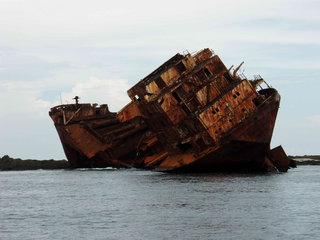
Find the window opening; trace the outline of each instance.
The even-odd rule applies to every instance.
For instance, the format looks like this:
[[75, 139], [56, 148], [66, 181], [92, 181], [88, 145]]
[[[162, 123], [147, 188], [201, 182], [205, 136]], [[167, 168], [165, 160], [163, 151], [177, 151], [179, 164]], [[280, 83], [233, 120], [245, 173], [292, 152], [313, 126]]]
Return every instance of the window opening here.
[[259, 99], [255, 98], [251, 100], [253, 101], [252, 102], [256, 105], [254, 106], [259, 106], [260, 104], [260, 103]]
[[176, 65], [176, 67], [180, 74], [181, 73], [182, 73], [187, 70], [183, 62], [182, 61], [180, 62]]
[[204, 68], [204, 72], [207, 77], [210, 78], [212, 75], [210, 71], [206, 68]]
[[232, 82], [233, 81], [229, 73], [230, 72], [226, 72], [225, 71], [224, 76], [229, 82]]
[[172, 96], [180, 103], [182, 100], [181, 99], [176, 92], [172, 92]]
[[165, 87], [166, 87], [166, 85], [162, 78], [161, 77], [160, 75], [159, 77], [154, 80], [157, 86], [161, 89]]
[[185, 152], [192, 147], [191, 143], [189, 142], [185, 143], [180, 143], [177, 145], [182, 152]]
[[216, 108], [211, 112], [214, 114], [218, 113], [220, 111], [218, 110], [220, 109]]
[[205, 79], [206, 77], [206, 76], [203, 71], [204, 70], [201, 70], [195, 73], [196, 76], [200, 81]]

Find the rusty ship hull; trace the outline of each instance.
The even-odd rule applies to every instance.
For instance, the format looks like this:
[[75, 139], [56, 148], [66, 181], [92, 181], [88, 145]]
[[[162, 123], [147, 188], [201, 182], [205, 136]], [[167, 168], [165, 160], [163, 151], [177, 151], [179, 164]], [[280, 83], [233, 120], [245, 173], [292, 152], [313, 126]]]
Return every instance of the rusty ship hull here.
[[164, 171], [185, 171], [189, 172], [220, 171], [263, 171], [270, 170], [287, 171], [292, 162], [286, 155], [281, 146], [274, 149], [269, 149], [280, 101], [280, 96], [276, 89], [270, 87], [266, 84], [266, 88], [261, 87], [264, 81], [260, 76], [256, 76], [254, 80], [249, 80], [243, 75], [236, 74], [241, 65], [232, 72], [226, 68], [220, 58], [209, 49], [205, 49], [195, 54], [177, 54], [127, 91], [131, 101], [117, 113], [110, 112], [106, 104], [98, 106], [94, 104], [74, 104], [60, 105], [52, 108], [49, 113], [54, 123], [62, 143], [67, 158], [72, 168], [103, 167], [131, 167]]

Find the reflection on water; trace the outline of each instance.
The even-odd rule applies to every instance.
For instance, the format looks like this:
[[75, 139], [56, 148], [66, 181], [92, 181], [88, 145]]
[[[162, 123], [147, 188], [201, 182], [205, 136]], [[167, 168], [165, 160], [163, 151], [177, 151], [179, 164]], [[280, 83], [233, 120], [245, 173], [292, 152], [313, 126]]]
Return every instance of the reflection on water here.
[[1, 192], [0, 213], [0, 239], [192, 239], [316, 239], [320, 233], [319, 226], [320, 166], [302, 166], [287, 173], [271, 174], [171, 174], [140, 170], [90, 169], [44, 171], [0, 172]]

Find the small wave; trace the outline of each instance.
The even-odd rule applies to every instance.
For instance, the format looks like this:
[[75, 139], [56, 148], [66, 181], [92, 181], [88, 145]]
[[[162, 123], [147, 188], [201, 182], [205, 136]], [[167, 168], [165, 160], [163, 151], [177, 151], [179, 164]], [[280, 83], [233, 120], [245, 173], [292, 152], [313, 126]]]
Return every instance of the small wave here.
[[83, 168], [69, 169], [72, 171], [114, 171], [119, 170], [118, 168], [106, 167], [104, 168]]

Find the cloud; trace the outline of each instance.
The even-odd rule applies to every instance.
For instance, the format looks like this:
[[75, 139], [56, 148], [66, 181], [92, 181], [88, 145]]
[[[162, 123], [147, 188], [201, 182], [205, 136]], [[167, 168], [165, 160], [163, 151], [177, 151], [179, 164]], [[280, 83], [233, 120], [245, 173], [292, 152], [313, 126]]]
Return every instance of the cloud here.
[[66, 92], [62, 93], [62, 99], [63, 103], [67, 102], [70, 103], [75, 101], [71, 99], [76, 96], [80, 96], [80, 103], [89, 103], [108, 104], [111, 111], [117, 111], [130, 102], [130, 98], [127, 95], [127, 90], [131, 87], [127, 81], [123, 79], [100, 79], [96, 77], [92, 77], [86, 81], [80, 82], [75, 85], [70, 92]]
[[[32, 119], [41, 118], [48, 118], [47, 114], [50, 108], [61, 103], [59, 97], [58, 93], [53, 100], [45, 100], [43, 96], [42, 96], [44, 92], [48, 91], [46, 84], [42, 84], [39, 82], [6, 82], [0, 84], [0, 100], [1, 104], [0, 111], [0, 116], [8, 116], [2, 119], [3, 122], [6, 118], [10, 122], [10, 117], [18, 115], [24, 116], [24, 118]], [[108, 104], [111, 111], [117, 111], [130, 102], [130, 98], [127, 95], [127, 91], [131, 86], [126, 79], [102, 79], [95, 77], [90, 77], [89, 79], [75, 83], [73, 87], [71, 87], [70, 91], [65, 91], [61, 93], [62, 104], [75, 102], [73, 101], [74, 96], [79, 96], [82, 103], [89, 103]]]
[[313, 125], [320, 127], [320, 114], [316, 115], [315, 115], [308, 117], [309, 122]]
[[26, 53], [25, 50], [22, 51], [16, 48], [8, 47], [0, 47], [0, 82], [17, 81], [34, 81], [41, 80], [51, 75], [55, 71], [70, 67], [64, 60], [56, 61], [49, 61], [41, 56], [37, 56], [30, 54]]
[[13, 82], [9, 81], [9, 82], [0, 83], [0, 130], [1, 134], [0, 155], [8, 154], [12, 156], [27, 158], [50, 158], [50, 154], [46, 154], [53, 146], [58, 149], [57, 143], [54, 142], [54, 127], [50, 124], [50, 120], [48, 115], [48, 111], [52, 103], [38, 98], [41, 94], [43, 86], [34, 82], [19, 81]]
[[[17, 122], [21, 121], [19, 125], [27, 119], [32, 119], [43, 118], [47, 117], [48, 109], [52, 103], [48, 101], [43, 100], [39, 97], [43, 89], [41, 85], [34, 82], [18, 82], [6, 82], [0, 84], [0, 115], [6, 117], [2, 117], [0, 121], [5, 121], [9, 123]], [[20, 116], [17, 120], [16, 116]], [[0, 126], [5, 126], [4, 124]]]
[[[49, 44], [53, 46], [71, 45], [90, 46], [95, 45], [122, 46], [126, 45], [137, 46], [177, 43], [184, 41], [195, 43], [208, 38], [217, 39], [221, 42], [227, 39], [239, 38], [244, 41], [277, 42], [306, 42], [319, 43], [319, 32], [301, 27], [295, 27], [297, 22], [303, 23], [318, 23], [320, 19], [315, 1], [284, 0], [280, 1], [273, 0], [265, 1], [244, 0], [240, 1], [235, 0], [217, 1], [200, 0], [192, 2], [163, 0], [158, 2], [145, 0], [129, 1], [103, 1], [99, 0], [85, 1], [79, 0], [75, 6], [72, 1], [57, 0], [53, 1], [34, 0], [26, 1], [2, 1], [0, 12], [0, 28], [1, 38], [0, 43], [4, 42], [9, 45], [18, 43], [27, 46], [43, 46]], [[286, 28], [279, 29], [280, 24], [274, 24], [274, 19]], [[242, 26], [241, 23], [251, 23], [251, 25]]]

